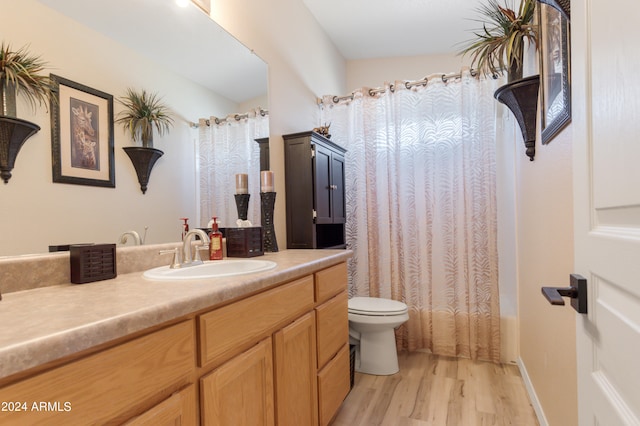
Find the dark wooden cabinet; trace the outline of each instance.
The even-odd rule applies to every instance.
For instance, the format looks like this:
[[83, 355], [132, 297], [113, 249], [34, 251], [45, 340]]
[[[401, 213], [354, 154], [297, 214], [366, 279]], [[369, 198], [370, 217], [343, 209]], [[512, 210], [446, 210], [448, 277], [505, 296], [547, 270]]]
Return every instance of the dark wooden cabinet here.
[[269, 136], [264, 138], [255, 139], [259, 146], [260, 152], [260, 171], [266, 170], [270, 170], [270, 164], [269, 141]]
[[304, 248], [345, 248], [345, 224], [346, 220], [345, 203], [345, 174], [344, 149], [316, 132], [303, 132], [284, 136], [287, 227], [287, 249]]

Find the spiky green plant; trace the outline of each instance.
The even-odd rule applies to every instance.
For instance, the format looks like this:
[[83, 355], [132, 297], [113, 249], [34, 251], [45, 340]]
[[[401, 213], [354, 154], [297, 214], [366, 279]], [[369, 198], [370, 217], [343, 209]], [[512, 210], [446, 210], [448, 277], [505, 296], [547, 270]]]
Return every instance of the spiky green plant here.
[[126, 108], [119, 113], [116, 122], [122, 123], [124, 128], [129, 132], [134, 142], [142, 141], [142, 146], [147, 147], [153, 147], [153, 128], [155, 127], [161, 137], [164, 133], [168, 133], [173, 123], [169, 108], [161, 102], [161, 98], [155, 93], [150, 93], [143, 89], [139, 92], [132, 89], [128, 88], [125, 95], [117, 101]]
[[474, 32], [475, 37], [463, 43], [463, 49], [458, 53], [462, 55], [471, 54], [471, 66], [486, 75], [502, 75], [503, 71], [508, 71], [510, 81], [522, 77], [522, 66], [525, 49], [525, 40], [537, 49], [538, 31], [537, 27], [533, 22], [535, 14], [536, 0], [520, 0], [517, 14], [505, 0], [502, 6], [498, 0], [487, 0], [487, 3], [477, 8], [480, 18], [473, 20], [482, 23], [482, 28]]
[[[4, 96], [21, 94], [27, 99], [34, 110], [37, 104], [42, 105], [44, 102], [45, 106], [51, 98], [51, 82], [48, 76], [41, 74], [48, 64], [38, 56], [29, 53], [28, 49], [28, 45], [14, 51], [10, 44], [3, 41], [0, 44], [0, 90]], [[12, 116], [16, 111], [11, 111]]]

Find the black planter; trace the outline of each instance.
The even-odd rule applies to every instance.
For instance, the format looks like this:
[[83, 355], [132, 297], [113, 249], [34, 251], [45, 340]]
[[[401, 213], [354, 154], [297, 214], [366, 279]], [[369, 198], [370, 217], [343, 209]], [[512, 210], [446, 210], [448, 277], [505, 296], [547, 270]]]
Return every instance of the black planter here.
[[136, 171], [141, 190], [144, 195], [146, 193], [147, 187], [152, 169], [156, 162], [164, 153], [163, 151], [154, 148], [140, 147], [123, 147], [123, 149], [127, 154], [131, 160]]
[[534, 161], [535, 151], [538, 95], [539, 89], [540, 75], [533, 76], [514, 81], [501, 87], [494, 93], [494, 97], [499, 101], [507, 106], [513, 113], [520, 127], [526, 149], [526, 155], [529, 157], [530, 161]]
[[39, 126], [33, 123], [13, 117], [5, 116], [0, 116], [0, 176], [6, 185], [11, 177], [11, 172], [14, 167], [15, 161], [19, 151], [26, 140], [40, 130]]

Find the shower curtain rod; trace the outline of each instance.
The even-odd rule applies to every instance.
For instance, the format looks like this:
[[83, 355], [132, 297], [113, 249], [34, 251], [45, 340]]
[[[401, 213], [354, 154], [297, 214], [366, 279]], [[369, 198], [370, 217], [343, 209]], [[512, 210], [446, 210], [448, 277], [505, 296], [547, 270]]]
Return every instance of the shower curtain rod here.
[[[445, 83], [452, 79], [456, 79], [462, 77], [462, 71], [458, 73], [443, 74], [439, 75], [435, 74], [427, 76], [420, 80], [410, 81], [405, 81], [404, 85], [406, 89], [410, 89], [416, 86], [426, 86], [429, 80], [433, 80], [435, 78], [439, 78]], [[355, 91], [349, 95], [343, 96], [333, 96], [332, 100], [335, 104], [345, 100], [354, 100]], [[386, 92], [386, 88], [382, 87], [368, 89], [368, 94], [372, 96]], [[471, 68], [470, 73], [471, 77], [476, 77], [479, 73], [475, 70]], [[389, 87], [391, 92], [395, 92], [395, 86], [391, 83]], [[322, 98], [318, 98], [318, 104], [323, 104]]]
[[[237, 121], [248, 118], [250, 113], [246, 113], [235, 113], [223, 118], [213, 117], [215, 124], [221, 124], [228, 121], [231, 117]], [[261, 117], [268, 115], [268, 110], [265, 110], [259, 107], [258, 111]], [[199, 124], [194, 122], [189, 122], [190, 127], [195, 129], [199, 128]], [[207, 126], [211, 126], [211, 120], [207, 119], [205, 121]]]

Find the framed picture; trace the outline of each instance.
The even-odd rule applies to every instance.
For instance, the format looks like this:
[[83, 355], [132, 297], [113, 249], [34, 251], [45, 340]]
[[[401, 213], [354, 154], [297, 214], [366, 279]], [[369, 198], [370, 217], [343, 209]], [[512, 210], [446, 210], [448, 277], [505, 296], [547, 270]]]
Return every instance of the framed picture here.
[[53, 182], [106, 187], [115, 187], [113, 109], [113, 96], [55, 75], [50, 75], [53, 87], [53, 98], [51, 104], [51, 117]]
[[541, 67], [540, 77], [541, 91], [541, 111], [542, 143], [547, 145], [571, 120], [570, 55], [569, 49], [570, 45], [570, 29], [568, 20], [558, 9], [546, 4], [538, 4], [540, 29], [539, 40], [540, 63]]

